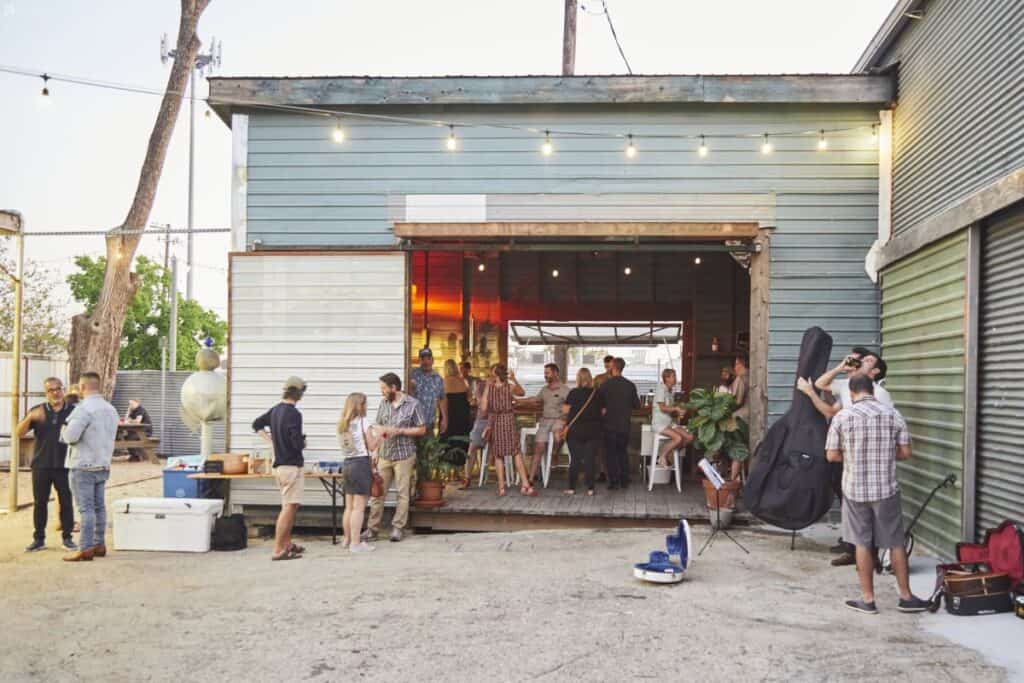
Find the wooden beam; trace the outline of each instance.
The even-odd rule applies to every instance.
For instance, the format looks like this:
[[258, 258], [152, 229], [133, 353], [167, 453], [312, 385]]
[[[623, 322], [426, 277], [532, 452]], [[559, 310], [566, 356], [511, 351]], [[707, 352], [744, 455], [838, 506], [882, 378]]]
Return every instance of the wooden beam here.
[[748, 239], [757, 238], [759, 227], [756, 222], [743, 223], [739, 222], [720, 223], [700, 222], [488, 222], [484, 223], [394, 223], [395, 237], [408, 239], [481, 239], [516, 238], [570, 238], [649, 237], [695, 240]]
[[1019, 168], [952, 206], [933, 216], [925, 219], [903, 231], [882, 249], [879, 259], [878, 271], [912, 254], [930, 244], [951, 235], [996, 212], [1024, 199], [1024, 168]]
[[849, 75], [763, 75], [549, 76], [355, 77], [242, 77], [210, 79], [210, 104], [219, 110], [264, 105], [282, 105], [320, 107], [395, 105], [512, 104], [644, 104], [655, 103], [796, 104], [873, 104], [886, 109], [895, 101], [895, 84], [892, 75], [853, 74]]
[[770, 239], [770, 233], [766, 228], [754, 243], [760, 247], [760, 252], [752, 254], [749, 272], [750, 276], [750, 334], [749, 363], [750, 445], [752, 453], [763, 439], [767, 427], [768, 409], [768, 370], [767, 365], [769, 341]]

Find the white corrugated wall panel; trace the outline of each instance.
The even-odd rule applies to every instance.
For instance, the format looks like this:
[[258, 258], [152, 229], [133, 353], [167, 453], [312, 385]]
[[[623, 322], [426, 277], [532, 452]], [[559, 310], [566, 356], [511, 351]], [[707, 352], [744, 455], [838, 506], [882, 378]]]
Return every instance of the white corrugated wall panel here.
[[230, 448], [245, 451], [255, 446], [250, 423], [280, 399], [282, 381], [292, 374], [304, 378], [309, 389], [299, 405], [307, 438], [306, 460], [338, 459], [336, 424], [347, 394], [357, 391], [368, 395], [371, 420], [379, 402], [379, 376], [389, 371], [404, 375], [405, 359], [406, 255], [353, 253], [239, 254], [231, 258], [230, 327]]

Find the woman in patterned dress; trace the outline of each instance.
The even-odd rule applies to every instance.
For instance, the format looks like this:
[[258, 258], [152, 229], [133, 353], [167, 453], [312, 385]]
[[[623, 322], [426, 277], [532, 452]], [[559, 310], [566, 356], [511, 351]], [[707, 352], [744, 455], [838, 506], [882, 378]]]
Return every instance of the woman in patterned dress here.
[[521, 493], [526, 496], [534, 496], [538, 495], [529, 482], [520, 448], [519, 431], [516, 422], [514, 412], [513, 396], [525, 396], [525, 391], [503, 363], [493, 367], [492, 377], [483, 393], [479, 409], [488, 416], [488, 425], [484, 438], [490, 445], [490, 451], [496, 470], [498, 486], [497, 496], [504, 496], [506, 492], [505, 486], [504, 457], [512, 456], [522, 484]]

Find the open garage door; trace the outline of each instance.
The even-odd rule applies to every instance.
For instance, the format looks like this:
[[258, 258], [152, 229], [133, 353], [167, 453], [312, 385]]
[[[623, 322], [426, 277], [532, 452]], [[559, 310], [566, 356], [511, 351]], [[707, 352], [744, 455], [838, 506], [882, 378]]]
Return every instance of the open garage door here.
[[405, 375], [407, 339], [406, 308], [406, 255], [402, 253], [253, 253], [231, 255], [229, 329], [229, 449], [247, 451], [254, 443], [250, 422], [280, 399], [283, 380], [292, 374], [302, 377], [310, 387], [300, 405], [307, 437], [306, 460], [339, 458], [336, 425], [347, 394], [357, 391], [367, 394], [370, 420], [374, 418], [379, 401], [378, 377], [387, 372]]

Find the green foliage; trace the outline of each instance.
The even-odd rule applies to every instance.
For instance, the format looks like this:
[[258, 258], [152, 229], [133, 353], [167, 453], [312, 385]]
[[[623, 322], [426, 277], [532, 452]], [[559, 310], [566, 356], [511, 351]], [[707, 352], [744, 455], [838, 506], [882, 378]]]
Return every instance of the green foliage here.
[[468, 438], [462, 437], [452, 437], [446, 440], [433, 435], [429, 435], [417, 441], [417, 456], [416, 465], [418, 479], [422, 481], [432, 481], [443, 480], [449, 477], [452, 472], [465, 465], [467, 454]]
[[[170, 303], [166, 294], [170, 289], [170, 275], [160, 264], [140, 255], [135, 261], [135, 271], [139, 280], [139, 288], [127, 311], [123, 330], [119, 360], [119, 369], [159, 369], [161, 365], [160, 338], [168, 335], [170, 327]], [[196, 370], [194, 355], [199, 350], [201, 341], [208, 336], [214, 340], [214, 349], [222, 353], [226, 342], [227, 325], [214, 311], [202, 308], [197, 302], [185, 299], [178, 295], [177, 370]], [[104, 257], [77, 256], [74, 262], [80, 271], [68, 276], [67, 280], [75, 300], [84, 305], [87, 314], [91, 314], [98, 301], [103, 282], [106, 263]]]
[[693, 412], [693, 416], [688, 422], [687, 429], [696, 436], [695, 446], [709, 457], [722, 453], [735, 460], [742, 461], [749, 457], [749, 432], [747, 422], [733, 415], [738, 407], [732, 394], [697, 387], [690, 394], [689, 400], [685, 405], [686, 410]]
[[[67, 350], [67, 320], [63, 310], [65, 299], [58, 291], [59, 280], [53, 272], [26, 258], [24, 266], [22, 353], [50, 355], [61, 354]], [[0, 351], [11, 351], [13, 343], [14, 317], [14, 284], [3, 271], [14, 274], [16, 270], [14, 260], [8, 247], [9, 239], [0, 239]]]

